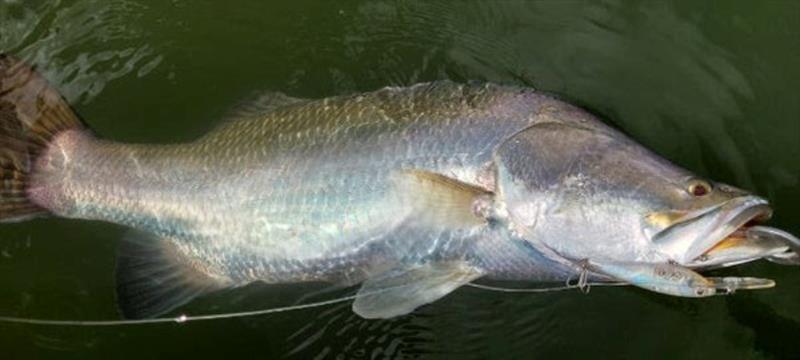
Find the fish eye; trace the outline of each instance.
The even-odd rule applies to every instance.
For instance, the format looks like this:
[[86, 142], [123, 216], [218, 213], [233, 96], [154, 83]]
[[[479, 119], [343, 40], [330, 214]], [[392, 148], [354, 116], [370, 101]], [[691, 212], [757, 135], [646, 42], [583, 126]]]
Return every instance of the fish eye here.
[[697, 296], [704, 296], [706, 294], [706, 290], [702, 288], [698, 288], [694, 290]]
[[709, 194], [712, 190], [711, 184], [706, 181], [702, 180], [695, 179], [695, 180], [690, 181], [687, 191], [692, 195], [696, 197], [701, 197]]

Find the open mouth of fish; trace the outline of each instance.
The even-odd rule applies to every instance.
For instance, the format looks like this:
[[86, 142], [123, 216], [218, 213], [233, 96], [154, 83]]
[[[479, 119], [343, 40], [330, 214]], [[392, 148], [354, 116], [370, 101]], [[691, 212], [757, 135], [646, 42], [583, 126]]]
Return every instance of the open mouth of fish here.
[[772, 210], [765, 199], [749, 196], [731, 200], [721, 205], [676, 224], [665, 230], [661, 240], [679, 263], [687, 267], [699, 270], [705, 270], [733, 266], [761, 259], [788, 265], [800, 265], [800, 240], [787, 232], [763, 225], [772, 217]]
[[756, 260], [763, 259], [787, 265], [800, 265], [800, 240], [784, 231], [761, 225], [771, 218], [772, 211], [766, 200], [753, 196], [745, 196], [733, 199], [714, 207], [682, 215], [653, 237], [654, 243], [672, 260], [667, 264], [656, 264], [649, 267], [635, 264], [589, 263], [590, 268], [609, 276], [656, 292], [685, 297], [701, 297], [731, 293], [741, 289], [762, 289], [776, 286], [773, 280], [747, 277], [705, 277], [695, 272], [732, 266]]

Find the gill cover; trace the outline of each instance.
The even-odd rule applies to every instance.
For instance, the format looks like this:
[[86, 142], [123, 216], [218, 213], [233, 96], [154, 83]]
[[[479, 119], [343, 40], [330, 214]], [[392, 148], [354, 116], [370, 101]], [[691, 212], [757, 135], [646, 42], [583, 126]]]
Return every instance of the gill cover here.
[[620, 133], [597, 122], [578, 123], [558, 122], [546, 122], [532, 126], [508, 139], [496, 152], [498, 196], [506, 207], [511, 226], [531, 242], [542, 244], [562, 257], [577, 259], [600, 257], [620, 261], [651, 261], [648, 253], [655, 250], [642, 228], [647, 213], [670, 208], [669, 200], [682, 190], [678, 179], [685, 179], [689, 174], [637, 144]]

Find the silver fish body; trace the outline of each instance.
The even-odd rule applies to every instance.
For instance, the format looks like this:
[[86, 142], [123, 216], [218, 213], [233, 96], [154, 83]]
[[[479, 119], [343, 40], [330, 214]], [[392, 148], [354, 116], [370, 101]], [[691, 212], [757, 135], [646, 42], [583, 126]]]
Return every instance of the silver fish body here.
[[253, 281], [288, 282], [317, 280], [358, 282], [389, 264], [435, 257], [470, 257], [492, 276], [536, 280], [560, 280], [569, 274], [551, 261], [518, 255], [520, 244], [509, 243], [510, 232], [491, 227], [452, 229], [415, 225], [417, 215], [391, 178], [406, 170], [425, 170], [493, 191], [494, 184], [493, 159], [498, 147], [521, 130], [543, 121], [594, 121], [589, 115], [569, 105], [526, 89], [490, 85], [474, 87], [445, 82], [402, 88], [389, 88], [368, 94], [312, 101], [290, 101], [266, 112], [245, 113], [192, 143], [176, 145], [128, 145], [96, 139], [82, 132], [66, 132], [54, 140], [45, 157], [48, 163], [34, 192], [34, 200], [60, 216], [108, 221], [127, 225], [163, 237], [209, 274], [236, 285]]
[[18, 221], [49, 214], [70, 218], [100, 220], [129, 226], [136, 230], [121, 246], [117, 273], [119, 306], [126, 317], [147, 317], [164, 313], [205, 293], [255, 282], [280, 283], [319, 281], [361, 286], [352, 309], [365, 318], [386, 318], [406, 314], [478, 279], [552, 281], [619, 281], [660, 293], [688, 297], [703, 297], [774, 286], [774, 281], [753, 278], [706, 278], [695, 272], [764, 258], [785, 264], [797, 264], [797, 239], [783, 231], [756, 225], [772, 216], [767, 201], [740, 189], [701, 178], [657, 156], [580, 108], [524, 87], [437, 82], [317, 100], [298, 99], [271, 93], [239, 109], [231, 118], [205, 136], [185, 144], [157, 145], [119, 143], [92, 136], [44, 79], [16, 59], [0, 57], [0, 221]]

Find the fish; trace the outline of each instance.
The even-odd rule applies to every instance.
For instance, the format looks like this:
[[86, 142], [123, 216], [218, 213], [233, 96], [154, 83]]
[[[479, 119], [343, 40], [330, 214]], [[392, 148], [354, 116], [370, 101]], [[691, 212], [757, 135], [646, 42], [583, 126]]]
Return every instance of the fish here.
[[320, 282], [359, 288], [351, 309], [361, 317], [372, 319], [404, 316], [473, 282], [489, 281], [564, 282], [580, 278], [585, 282], [619, 282], [666, 295], [696, 298], [774, 287], [773, 280], [748, 277], [705, 277], [701, 272], [762, 259], [797, 266], [798, 238], [764, 224], [773, 215], [768, 200], [730, 185], [703, 178], [655, 154], [589, 112], [549, 94], [514, 85], [439, 81], [319, 99], [296, 98], [277, 92], [265, 93], [235, 108], [217, 127], [196, 139], [182, 143], [138, 144], [117, 142], [94, 133], [61, 96], [34, 68], [9, 55], [0, 56], [0, 222], [9, 223], [50, 216], [115, 223], [132, 229], [120, 241], [115, 273], [118, 308], [126, 319], [159, 317], [205, 295], [254, 283], [274, 284]]

